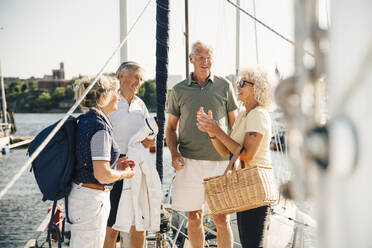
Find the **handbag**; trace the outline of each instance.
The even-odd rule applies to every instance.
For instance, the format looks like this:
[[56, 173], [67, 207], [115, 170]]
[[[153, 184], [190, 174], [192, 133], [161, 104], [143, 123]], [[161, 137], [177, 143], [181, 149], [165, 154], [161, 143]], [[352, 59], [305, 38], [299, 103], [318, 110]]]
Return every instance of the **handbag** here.
[[228, 214], [243, 211], [274, 204], [279, 199], [279, 193], [275, 181], [272, 168], [268, 166], [262, 166], [258, 165], [237, 170], [235, 164], [236, 159], [240, 156], [241, 146], [234, 153], [223, 175], [203, 179], [203, 184], [208, 205], [213, 214]]

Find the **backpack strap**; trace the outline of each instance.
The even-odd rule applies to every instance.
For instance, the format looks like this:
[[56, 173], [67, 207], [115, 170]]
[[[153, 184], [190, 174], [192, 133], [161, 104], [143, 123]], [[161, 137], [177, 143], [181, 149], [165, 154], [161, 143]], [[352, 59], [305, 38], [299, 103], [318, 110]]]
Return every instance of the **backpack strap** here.
[[73, 224], [72, 223], [69, 218], [68, 211], [68, 196], [69, 195], [65, 196], [65, 218], [69, 224]]
[[56, 230], [58, 242], [58, 248], [61, 248], [62, 243], [61, 242], [61, 234], [59, 229], [57, 225], [53, 223], [53, 219], [54, 215], [57, 205], [58, 200], [54, 200], [52, 209], [51, 213], [51, 217], [48, 226], [47, 238], [46, 241], [47, 241], [50, 248], [52, 247], [51, 239], [50, 237], [52, 229], [53, 227]]

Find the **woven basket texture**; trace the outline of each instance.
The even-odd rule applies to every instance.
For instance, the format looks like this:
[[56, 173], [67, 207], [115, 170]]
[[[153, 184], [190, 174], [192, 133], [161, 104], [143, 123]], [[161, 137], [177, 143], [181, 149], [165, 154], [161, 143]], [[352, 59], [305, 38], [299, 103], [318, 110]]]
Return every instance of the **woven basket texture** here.
[[204, 186], [206, 198], [209, 207], [214, 214], [228, 214], [256, 208], [259, 207], [273, 204], [278, 200], [279, 196], [272, 169], [271, 167], [259, 166], [255, 166], [238, 170], [234, 170], [231, 174], [213, 177], [204, 179]]

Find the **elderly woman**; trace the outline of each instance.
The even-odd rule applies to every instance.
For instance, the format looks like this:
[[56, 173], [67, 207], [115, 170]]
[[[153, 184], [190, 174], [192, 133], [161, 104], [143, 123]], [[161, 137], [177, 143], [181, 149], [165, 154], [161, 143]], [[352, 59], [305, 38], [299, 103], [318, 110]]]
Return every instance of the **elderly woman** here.
[[[119, 82], [114, 78], [101, 76], [93, 87], [80, 104], [83, 109], [89, 109], [89, 111], [79, 117], [76, 139], [76, 158], [77, 162], [74, 174], [72, 189], [68, 199], [69, 203], [69, 216], [72, 223], [71, 228], [71, 234], [70, 247], [77, 248], [87, 247], [92, 248], [102, 248], [104, 243], [107, 220], [110, 208], [109, 192], [114, 182], [126, 178], [130, 178], [134, 176], [134, 162], [123, 158], [119, 158], [119, 148], [112, 136], [112, 126], [107, 116], [112, 112], [117, 110], [117, 104], [120, 99], [119, 92]], [[92, 78], [84, 78], [77, 83], [76, 97], [80, 97], [84, 91], [92, 81]]]
[[[204, 132], [207, 132], [216, 150], [223, 156], [228, 156], [230, 152], [235, 151], [240, 145], [244, 148], [240, 156], [241, 165], [246, 167], [249, 166], [260, 165], [271, 166], [271, 161], [269, 148], [271, 137], [271, 120], [267, 109], [272, 101], [272, 88], [268, 78], [267, 73], [259, 70], [246, 70], [241, 72], [241, 79], [237, 82], [238, 100], [244, 104], [244, 108], [238, 115], [230, 133], [226, 134], [213, 119], [213, 113], [209, 110], [207, 115], [202, 108], [197, 114], [197, 124], [199, 129]], [[265, 206], [254, 209], [237, 213], [239, 234], [242, 246], [245, 248], [251, 248], [260, 247], [263, 234], [264, 223], [267, 213], [268, 206]]]

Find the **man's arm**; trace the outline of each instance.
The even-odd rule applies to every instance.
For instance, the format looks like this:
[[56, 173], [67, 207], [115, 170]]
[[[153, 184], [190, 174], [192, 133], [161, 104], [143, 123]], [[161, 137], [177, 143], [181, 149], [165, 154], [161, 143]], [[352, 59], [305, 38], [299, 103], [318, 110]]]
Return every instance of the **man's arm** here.
[[177, 170], [178, 170], [182, 169], [184, 165], [184, 161], [181, 155], [178, 151], [177, 144], [177, 135], [176, 130], [177, 132], [177, 126], [179, 118], [176, 116], [172, 114], [168, 114], [168, 121], [166, 131], [166, 139], [167, 145], [171, 153], [172, 159], [172, 166]]

